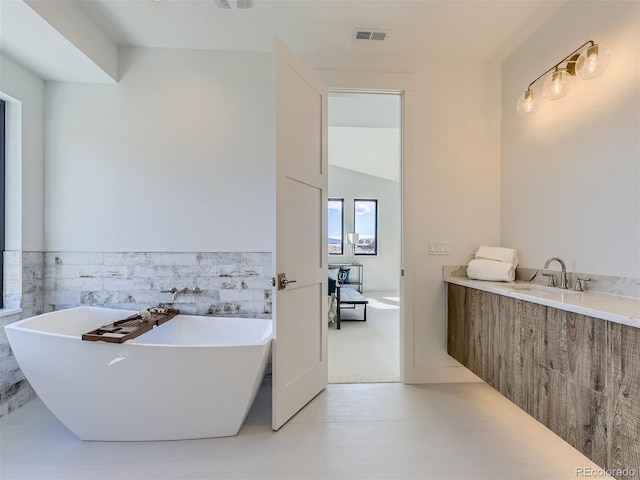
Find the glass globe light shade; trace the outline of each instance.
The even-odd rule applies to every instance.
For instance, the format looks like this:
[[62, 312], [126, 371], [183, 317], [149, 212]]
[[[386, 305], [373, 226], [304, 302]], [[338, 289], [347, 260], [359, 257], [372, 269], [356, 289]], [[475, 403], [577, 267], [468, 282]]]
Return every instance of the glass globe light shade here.
[[576, 72], [582, 79], [590, 79], [601, 75], [607, 68], [611, 60], [611, 52], [602, 45], [597, 44], [590, 47], [579, 56], [576, 62]]
[[566, 95], [569, 90], [571, 79], [570, 81], [571, 75], [565, 70], [558, 70], [550, 73], [545, 80], [543, 86], [543, 94], [545, 98], [552, 99], [557, 99]]
[[536, 101], [533, 94], [533, 91], [528, 90], [520, 96], [517, 102], [517, 111], [521, 116], [525, 116], [529, 114], [534, 113], [536, 109]]

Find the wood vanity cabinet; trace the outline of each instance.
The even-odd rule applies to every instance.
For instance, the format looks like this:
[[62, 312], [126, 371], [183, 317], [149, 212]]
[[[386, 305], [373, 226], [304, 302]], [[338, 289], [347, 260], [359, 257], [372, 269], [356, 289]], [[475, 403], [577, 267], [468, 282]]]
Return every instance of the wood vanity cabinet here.
[[[449, 354], [525, 411], [603, 468], [609, 470], [617, 478], [636, 478], [640, 473], [640, 329], [450, 283], [448, 287], [448, 327], [447, 346]], [[633, 470], [636, 476], [624, 475]]]
[[486, 292], [457, 285], [450, 284], [450, 292], [456, 292], [449, 295], [448, 353], [493, 387], [498, 387], [498, 317], [498, 296]]

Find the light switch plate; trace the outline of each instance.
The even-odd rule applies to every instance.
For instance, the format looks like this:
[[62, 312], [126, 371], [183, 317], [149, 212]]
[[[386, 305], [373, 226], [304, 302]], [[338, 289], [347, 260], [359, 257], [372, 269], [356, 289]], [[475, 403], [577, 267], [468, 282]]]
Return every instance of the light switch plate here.
[[429, 241], [429, 249], [428, 251], [429, 255], [450, 255], [450, 242], [446, 241]]

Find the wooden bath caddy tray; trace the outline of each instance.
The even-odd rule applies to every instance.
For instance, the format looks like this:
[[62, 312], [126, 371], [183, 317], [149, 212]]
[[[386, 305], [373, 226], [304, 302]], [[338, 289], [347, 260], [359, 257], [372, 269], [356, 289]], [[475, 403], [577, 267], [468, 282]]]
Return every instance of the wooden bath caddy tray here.
[[175, 309], [166, 309], [166, 313], [155, 312], [150, 308], [150, 313], [145, 320], [141, 311], [125, 319], [116, 321], [102, 326], [96, 329], [82, 335], [82, 340], [91, 341], [103, 341], [113, 343], [123, 343], [129, 340], [137, 337], [149, 331], [155, 326], [163, 324], [179, 314], [179, 310]]

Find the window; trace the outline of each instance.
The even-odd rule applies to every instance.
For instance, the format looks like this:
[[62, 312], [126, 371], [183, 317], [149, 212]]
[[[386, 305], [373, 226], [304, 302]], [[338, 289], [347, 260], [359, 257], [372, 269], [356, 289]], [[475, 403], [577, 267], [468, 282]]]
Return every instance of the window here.
[[4, 270], [5, 230], [5, 146], [6, 133], [5, 124], [5, 102], [0, 99], [0, 308], [4, 308], [4, 293], [3, 288]]
[[331, 255], [343, 255], [344, 235], [344, 199], [330, 198], [328, 201], [328, 253]]
[[354, 232], [360, 235], [358, 242], [355, 246], [355, 255], [377, 255], [377, 200], [366, 200], [356, 199], [354, 202]]

